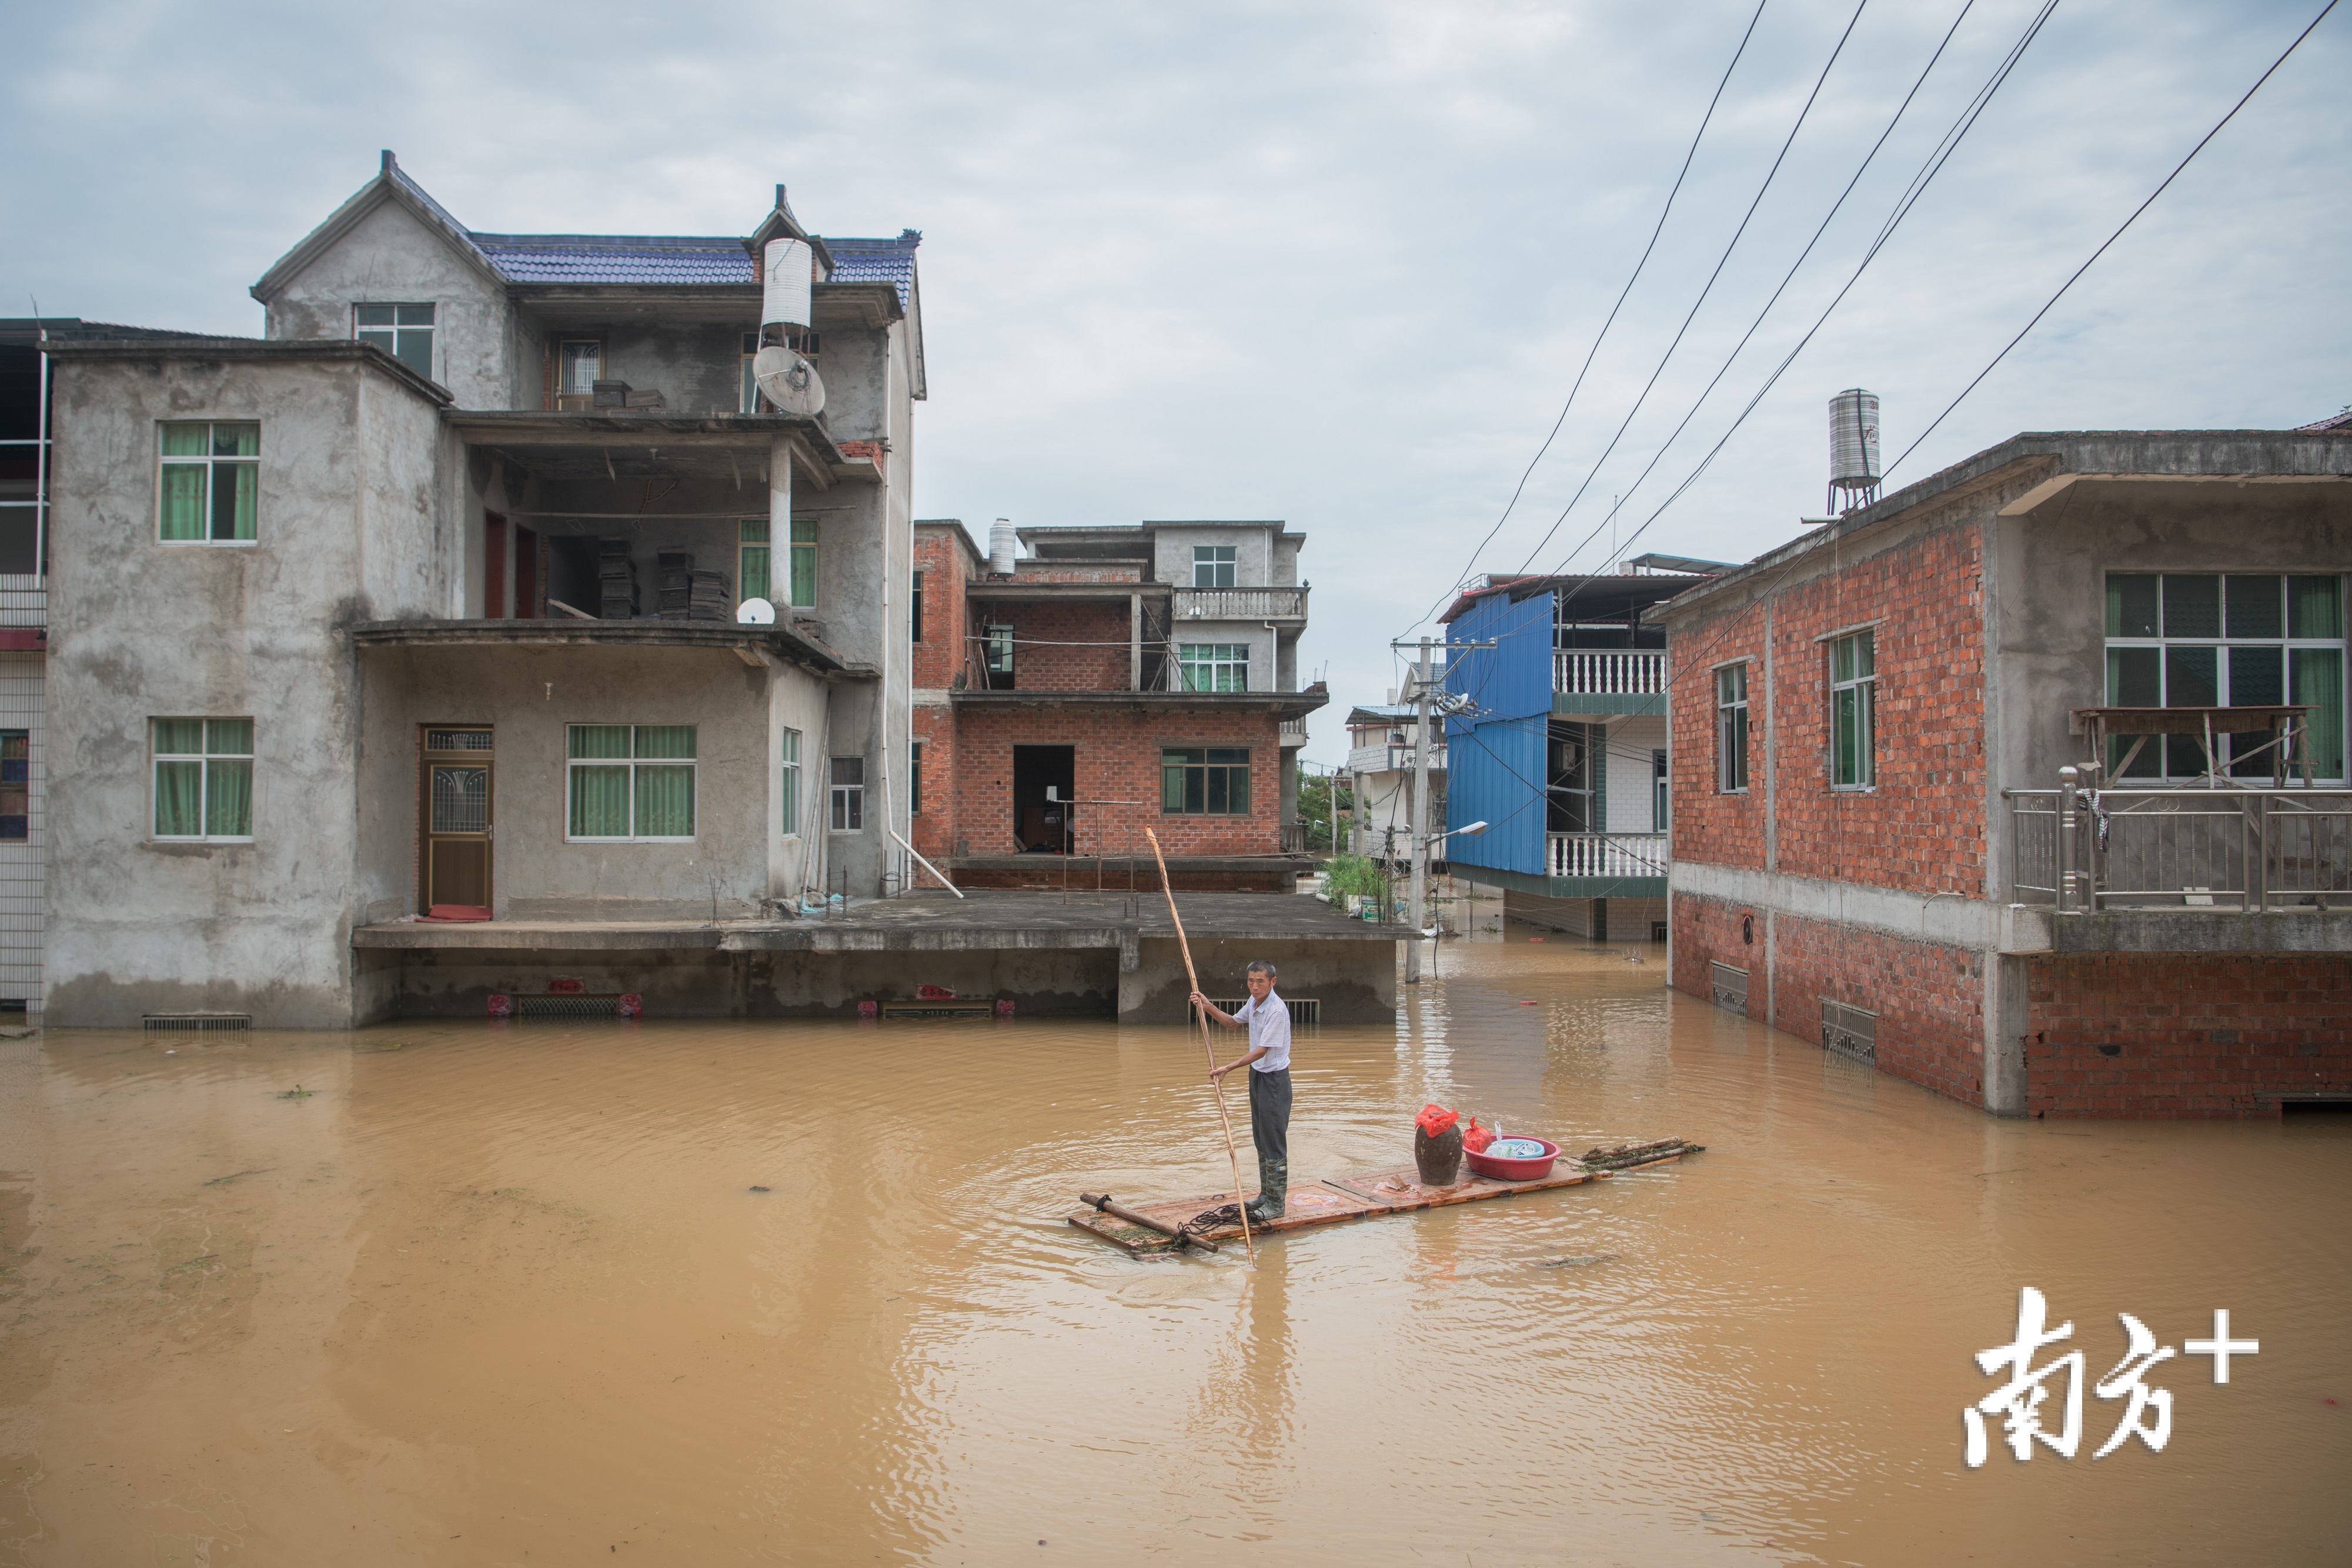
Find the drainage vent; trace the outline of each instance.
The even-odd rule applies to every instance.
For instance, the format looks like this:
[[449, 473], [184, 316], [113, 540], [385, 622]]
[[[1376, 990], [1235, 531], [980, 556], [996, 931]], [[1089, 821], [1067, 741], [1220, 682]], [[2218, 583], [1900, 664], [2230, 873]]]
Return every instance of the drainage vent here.
[[614, 1019], [621, 1016], [622, 995], [565, 994], [520, 995], [513, 998], [514, 1016], [519, 1019]]
[[[1285, 998], [1293, 1025], [1320, 1025], [1320, 998]], [[1212, 998], [1213, 1005], [1229, 1015], [1246, 1003], [1248, 998], [1244, 997], [1232, 999]]]
[[1824, 1050], [1833, 1051], [1862, 1062], [1874, 1064], [1876, 1013], [1823, 998], [1822, 1005], [1822, 1045]]
[[1749, 975], [1748, 969], [1717, 962], [1711, 963], [1712, 999], [1716, 1005], [1743, 1014], [1747, 1012]]
[[250, 1015], [225, 1013], [145, 1014], [142, 1019], [143, 1030], [150, 1031], [248, 1030], [251, 1027]]

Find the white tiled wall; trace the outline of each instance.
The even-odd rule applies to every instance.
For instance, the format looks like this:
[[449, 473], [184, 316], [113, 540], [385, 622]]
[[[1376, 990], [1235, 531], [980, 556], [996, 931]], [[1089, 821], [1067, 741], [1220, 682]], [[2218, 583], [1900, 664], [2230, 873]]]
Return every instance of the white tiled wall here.
[[0, 626], [14, 628], [40, 628], [47, 626], [46, 579], [36, 575], [0, 574]]
[[29, 731], [28, 839], [24, 841], [0, 841], [0, 998], [25, 1000], [28, 1011], [37, 1011], [41, 1004], [45, 919], [45, 785], [46, 779], [44, 655], [32, 653], [0, 653], [0, 728]]
[[1607, 810], [1609, 832], [1646, 833], [1654, 831], [1653, 750], [1666, 747], [1666, 722], [1664, 716], [1641, 716], [1615, 720], [1609, 728]]

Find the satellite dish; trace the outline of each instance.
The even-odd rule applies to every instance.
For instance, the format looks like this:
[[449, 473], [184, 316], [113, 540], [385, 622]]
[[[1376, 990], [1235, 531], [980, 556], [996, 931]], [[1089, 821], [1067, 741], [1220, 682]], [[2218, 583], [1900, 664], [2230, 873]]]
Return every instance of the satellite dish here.
[[793, 350], [775, 344], [760, 349], [753, 361], [753, 374], [760, 390], [775, 410], [809, 418], [822, 412], [825, 404], [824, 387], [813, 363]]
[[764, 598], [755, 597], [745, 600], [738, 608], [737, 622], [741, 624], [768, 625], [775, 622], [775, 611], [771, 601]]

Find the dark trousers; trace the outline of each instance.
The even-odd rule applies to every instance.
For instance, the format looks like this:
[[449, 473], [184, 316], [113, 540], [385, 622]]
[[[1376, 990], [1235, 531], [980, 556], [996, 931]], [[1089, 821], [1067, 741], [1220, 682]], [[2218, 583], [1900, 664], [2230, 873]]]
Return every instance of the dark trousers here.
[[1269, 1072], [1247, 1069], [1252, 1135], [1256, 1153], [1263, 1159], [1286, 1160], [1286, 1134], [1293, 1096], [1291, 1075], [1287, 1069]]

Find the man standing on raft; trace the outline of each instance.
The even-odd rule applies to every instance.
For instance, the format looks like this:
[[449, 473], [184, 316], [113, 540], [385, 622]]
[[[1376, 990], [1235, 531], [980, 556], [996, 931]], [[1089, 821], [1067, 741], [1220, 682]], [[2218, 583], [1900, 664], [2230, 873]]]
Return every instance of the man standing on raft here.
[[1251, 1049], [1247, 1055], [1211, 1071], [1210, 1081], [1220, 1084], [1229, 1071], [1250, 1066], [1249, 1096], [1252, 1133], [1260, 1169], [1261, 1193], [1246, 1208], [1253, 1225], [1281, 1218], [1285, 1211], [1287, 1175], [1286, 1128], [1293, 1098], [1290, 1075], [1291, 1026], [1286, 1004], [1276, 992], [1276, 966], [1264, 959], [1250, 962], [1245, 972], [1250, 1000], [1229, 1016], [1195, 990], [1190, 999], [1208, 1017], [1227, 1028], [1247, 1028]]

